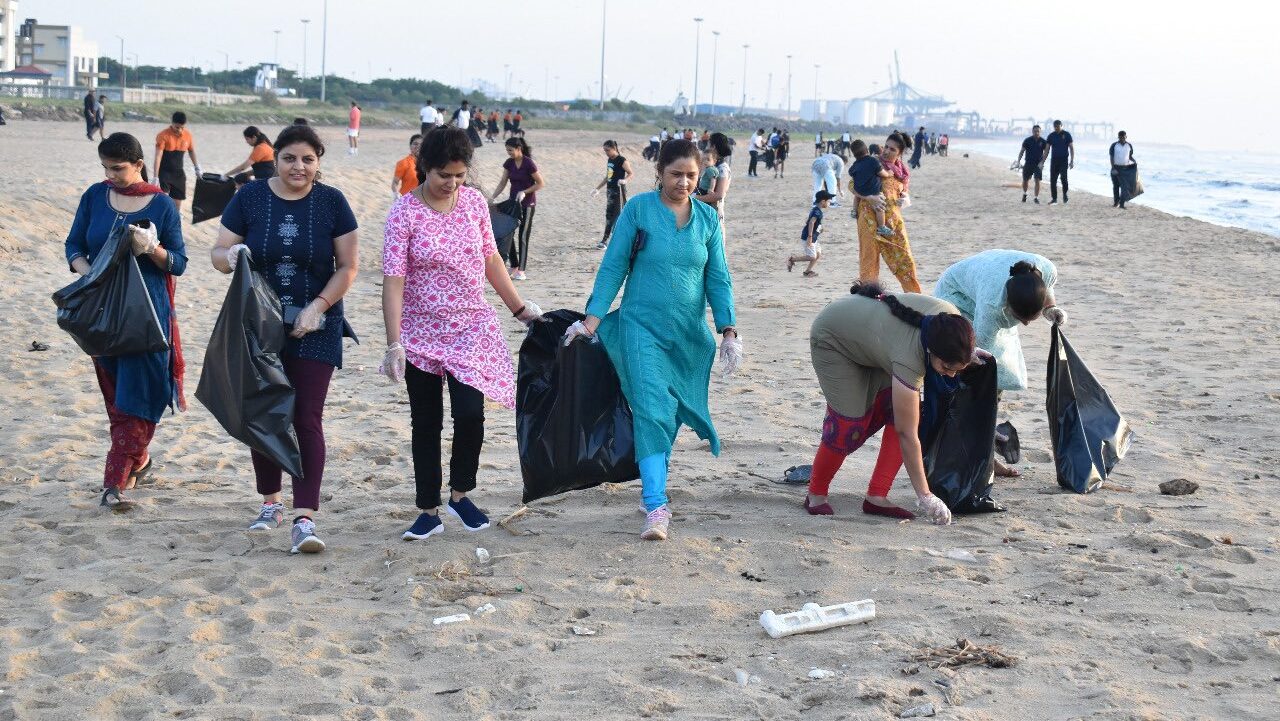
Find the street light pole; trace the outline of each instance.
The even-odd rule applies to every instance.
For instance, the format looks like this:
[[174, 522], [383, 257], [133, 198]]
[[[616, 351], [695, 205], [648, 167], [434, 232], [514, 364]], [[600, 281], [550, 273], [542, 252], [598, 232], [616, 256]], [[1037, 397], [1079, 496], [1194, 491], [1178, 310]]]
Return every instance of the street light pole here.
[[607, 7], [607, 0], [602, 0], [602, 21], [601, 44], [600, 88], [600, 94], [599, 107], [602, 111], [605, 106], [605, 54]]
[[717, 67], [718, 45], [718, 40], [720, 35], [720, 31], [711, 31], [714, 37], [713, 46], [713, 72], [711, 86], [711, 115], [715, 114], [716, 73]]
[[749, 44], [743, 44], [744, 55], [743, 70], [742, 95], [740, 112], [745, 114], [745, 108], [747, 96], [746, 86], [747, 72], [747, 52], [749, 48]]
[[229, 72], [229, 54], [225, 51], [217, 50], [216, 52], [224, 55], [224, 72]]
[[814, 99], [815, 115], [815, 120], [821, 120], [821, 106], [818, 92], [819, 84], [819, 78], [820, 64], [814, 64], [815, 74]]
[[787, 55], [786, 57], [788, 61], [787, 86], [787, 100], [786, 115], [789, 120], [791, 105], [792, 79], [792, 55]]
[[323, 8], [322, 31], [322, 67], [321, 90], [321, 99], [322, 103], [326, 101], [326, 83], [327, 69], [326, 65], [327, 57], [327, 0], [324, 0]]
[[121, 78], [121, 83], [122, 91], [127, 85], [127, 69], [125, 65], [124, 37], [116, 35], [116, 36], [120, 41], [120, 56]]
[[274, 55], [273, 64], [279, 67], [279, 41], [281, 30], [278, 29], [273, 30], [274, 36]]
[[510, 92], [510, 77], [509, 64], [504, 64], [504, 88], [503, 93], [504, 99], [509, 103], [511, 99]]
[[307, 57], [309, 26], [310, 19], [305, 18], [300, 20], [303, 25], [303, 48], [302, 71], [302, 80], [305, 81], [307, 77]]
[[704, 19], [700, 17], [695, 17], [694, 20], [696, 25], [695, 42], [695, 61], [692, 112], [695, 117], [697, 112], [699, 70], [700, 58], [700, 35], [701, 25]]

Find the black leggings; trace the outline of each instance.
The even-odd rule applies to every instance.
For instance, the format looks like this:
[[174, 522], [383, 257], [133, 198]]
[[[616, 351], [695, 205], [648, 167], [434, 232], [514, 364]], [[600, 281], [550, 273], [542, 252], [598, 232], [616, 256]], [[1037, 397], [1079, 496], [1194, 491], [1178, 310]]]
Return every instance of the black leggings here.
[[[412, 448], [416, 490], [416, 507], [426, 510], [440, 507], [442, 500], [441, 434], [443, 426], [443, 379], [407, 363], [405, 377], [410, 402], [412, 427]], [[450, 407], [454, 431], [450, 463], [450, 489], [460, 492], [468, 492], [475, 489], [479, 457], [484, 437], [484, 397], [481, 391], [469, 386], [446, 374], [450, 398]]]
[[523, 270], [527, 268], [529, 238], [536, 206], [521, 207], [521, 214], [515, 239], [513, 241], [510, 256], [510, 267]]

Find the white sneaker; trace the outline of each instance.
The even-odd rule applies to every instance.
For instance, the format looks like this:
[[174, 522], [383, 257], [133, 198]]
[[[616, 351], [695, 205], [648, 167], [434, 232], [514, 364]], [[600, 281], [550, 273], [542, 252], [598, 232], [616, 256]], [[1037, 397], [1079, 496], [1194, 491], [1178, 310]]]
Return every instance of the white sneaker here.
[[644, 529], [640, 535], [642, 540], [667, 540], [671, 513], [666, 504], [646, 514]]
[[517, 270], [513, 275], [513, 280], [523, 281], [527, 279], [526, 273], [522, 270]]

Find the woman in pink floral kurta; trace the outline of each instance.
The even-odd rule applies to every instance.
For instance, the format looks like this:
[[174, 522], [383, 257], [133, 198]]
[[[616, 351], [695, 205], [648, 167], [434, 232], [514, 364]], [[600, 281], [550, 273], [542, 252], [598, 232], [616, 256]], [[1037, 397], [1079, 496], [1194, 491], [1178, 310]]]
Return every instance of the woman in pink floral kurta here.
[[464, 185], [473, 149], [464, 131], [446, 127], [430, 131], [422, 142], [417, 163], [427, 178], [419, 188], [394, 202], [386, 224], [383, 253], [383, 305], [389, 346], [381, 371], [396, 382], [406, 382], [412, 415], [412, 440], [417, 507], [424, 512], [403, 536], [406, 540], [424, 539], [443, 530], [438, 511], [442, 501], [441, 432], [443, 425], [443, 388], [448, 386], [454, 435], [450, 464], [451, 497], [446, 508], [471, 532], [488, 528], [488, 519], [465, 495], [474, 489], [484, 433], [484, 396], [514, 410], [515, 382], [513, 366], [497, 315], [485, 297], [486, 279], [516, 318], [528, 324], [542, 315], [536, 304], [523, 302], [506, 272], [496, 247], [485, 198], [478, 190]]

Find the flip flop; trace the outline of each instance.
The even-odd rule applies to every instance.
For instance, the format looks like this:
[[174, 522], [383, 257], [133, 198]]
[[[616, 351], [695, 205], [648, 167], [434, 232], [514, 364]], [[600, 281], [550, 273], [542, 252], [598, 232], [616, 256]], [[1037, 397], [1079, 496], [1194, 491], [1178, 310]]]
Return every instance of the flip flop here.
[[814, 277], [818, 275], [817, 271], [805, 271], [802, 275], [805, 277]]
[[123, 487], [126, 490], [132, 490], [141, 482], [147, 480], [150, 476], [152, 471], [154, 458], [149, 456], [147, 463], [142, 467], [130, 473]]
[[775, 483], [790, 485], [807, 485], [811, 479], [812, 469], [812, 465], [802, 465], [800, 466], [792, 466], [785, 471], [781, 480], [776, 480]]
[[[1005, 421], [996, 426], [996, 440], [995, 444], [996, 452], [1004, 459], [1006, 463], [1013, 464], [1020, 462], [1021, 458], [1019, 437], [1016, 429], [1011, 422]], [[1002, 435], [1005, 440], [1000, 440]]]

